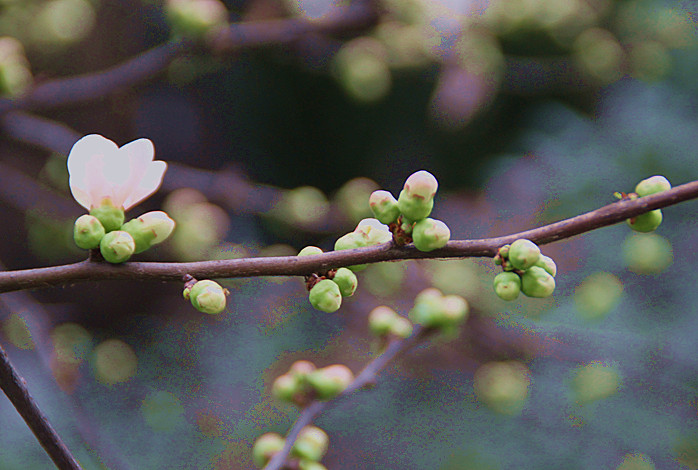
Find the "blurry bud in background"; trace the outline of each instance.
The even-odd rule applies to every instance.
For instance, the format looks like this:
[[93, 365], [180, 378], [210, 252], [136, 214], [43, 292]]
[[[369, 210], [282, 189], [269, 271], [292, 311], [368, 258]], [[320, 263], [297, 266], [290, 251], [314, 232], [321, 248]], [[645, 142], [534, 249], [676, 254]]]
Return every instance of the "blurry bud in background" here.
[[274, 455], [284, 447], [285, 439], [277, 433], [265, 433], [256, 440], [253, 446], [252, 453], [254, 464], [259, 468], [264, 467]]
[[600, 85], [610, 84], [623, 76], [624, 50], [615, 35], [606, 29], [598, 28], [589, 28], [578, 36], [573, 44], [574, 56], [579, 66], [586, 74], [590, 78]]
[[286, 230], [290, 227], [308, 230], [317, 228], [324, 220], [329, 213], [330, 209], [330, 205], [324, 193], [317, 188], [309, 186], [304, 186], [288, 190], [283, 192], [281, 197], [271, 210], [266, 214], [272, 222], [276, 224], [280, 230]]
[[21, 94], [33, 83], [33, 79], [29, 63], [26, 57], [23, 45], [17, 39], [6, 36], [0, 38], [0, 95], [7, 97], [13, 97]]
[[339, 189], [335, 195], [334, 200], [340, 210], [352, 224], [356, 223], [362, 219], [371, 217], [372, 213], [368, 204], [369, 198], [372, 192], [378, 189], [378, 184], [374, 181], [368, 178], [361, 177], [352, 179], [346, 183]]
[[606, 398], [616, 393], [621, 384], [620, 377], [615, 367], [603, 364], [595, 361], [585, 366], [578, 368], [572, 381], [572, 391], [577, 402], [583, 404]]
[[24, 318], [16, 313], [13, 313], [3, 320], [0, 326], [0, 331], [5, 339], [18, 348], [27, 350], [29, 349], [33, 349], [35, 345], [32, 338]]
[[108, 339], [97, 345], [93, 351], [93, 365], [97, 380], [104, 385], [111, 386], [119, 383], [128, 381], [136, 374], [138, 361], [135, 353], [129, 345], [118, 339]]
[[371, 38], [361, 37], [345, 43], [334, 57], [332, 67], [335, 76], [348, 95], [357, 101], [367, 103], [379, 101], [387, 95], [392, 85], [392, 78], [387, 59], [387, 52], [383, 44]]
[[54, 49], [74, 44], [86, 38], [94, 28], [96, 21], [96, 13], [93, 4], [86, 0], [49, 0], [41, 5], [29, 27], [29, 32], [31, 40], [43, 48]]
[[179, 399], [175, 395], [167, 391], [162, 390], [151, 392], [146, 396], [141, 405], [141, 412], [146, 423], [153, 431], [169, 433], [174, 433], [178, 431], [178, 427], [186, 422], [184, 415], [185, 410]]
[[165, 4], [165, 9], [168, 20], [172, 26], [172, 30], [175, 36], [182, 36], [194, 39], [202, 39], [210, 33], [222, 28], [227, 24], [228, 16], [228, 12], [224, 4], [217, 0], [167, 0]]
[[639, 453], [633, 454], [626, 454], [624, 458], [622, 463], [615, 470], [655, 470], [656, 468], [651, 459], [647, 456], [643, 454]]
[[529, 393], [530, 380], [530, 371], [523, 363], [516, 361], [507, 361], [503, 362], [488, 362], [478, 368], [474, 376], [474, 387], [477, 398], [493, 411], [500, 414], [509, 415], [517, 415], [522, 411]]
[[647, 234], [631, 234], [626, 237], [621, 247], [623, 260], [628, 269], [638, 274], [654, 274], [659, 273], [667, 269], [673, 262], [673, 249], [669, 240], [661, 235], [651, 233]]
[[576, 287], [574, 296], [575, 306], [582, 317], [588, 320], [601, 320], [607, 316], [620, 302], [623, 290], [623, 284], [617, 276], [607, 272], [598, 272], [587, 277]]

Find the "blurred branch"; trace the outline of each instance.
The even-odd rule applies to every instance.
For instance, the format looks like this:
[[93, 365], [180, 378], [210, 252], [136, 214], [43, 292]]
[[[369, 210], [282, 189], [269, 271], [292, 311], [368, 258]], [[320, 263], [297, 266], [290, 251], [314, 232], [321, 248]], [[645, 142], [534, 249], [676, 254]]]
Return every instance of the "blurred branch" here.
[[329, 407], [351, 395], [356, 391], [374, 384], [378, 373], [392, 360], [424, 339], [435, 330], [423, 328], [419, 325], [415, 325], [412, 335], [405, 339], [397, 339], [392, 341], [382, 354], [367, 364], [350, 385], [339, 395], [331, 401], [315, 401], [304, 409], [286, 436], [284, 447], [271, 458], [263, 470], [281, 470], [301, 430], [306, 426], [311, 424], [316, 417]]
[[62, 470], [81, 470], [81, 467], [51, 425], [46, 417], [41, 411], [27, 389], [26, 382], [16, 371], [10, 361], [2, 345], [0, 345], [0, 386], [51, 458], [57, 467]]
[[13, 271], [0, 272], [0, 292], [51, 286], [72, 282], [116, 279], [182, 281], [184, 275], [189, 274], [196, 278], [220, 278], [305, 275], [351, 265], [410, 259], [441, 258], [494, 257], [500, 247], [520, 238], [527, 238], [541, 245], [568, 238], [599, 228], [621, 222], [627, 219], [655, 209], [665, 207], [698, 197], [698, 181], [694, 181], [663, 192], [631, 200], [621, 200], [585, 214], [533, 229], [495, 238], [451, 241], [443, 248], [429, 252], [420, 252], [412, 244], [400, 247], [390, 242], [365, 248], [330, 252], [318, 255], [299, 257], [294, 256], [247, 258], [182, 263], [130, 262], [118, 265], [88, 260], [68, 265]]
[[[0, 114], [19, 109], [28, 110], [43, 109], [90, 101], [146, 81], [160, 73], [181, 53], [195, 51], [203, 46], [187, 40], [173, 40], [144, 52], [138, 56], [108, 69], [72, 77], [52, 80], [38, 84], [26, 94], [14, 99], [0, 99]], [[350, 5], [336, 9], [333, 14], [321, 20], [313, 21], [301, 18], [292, 18], [236, 23], [222, 30], [203, 47], [214, 53], [228, 53], [239, 49], [291, 43], [309, 34], [331, 34], [350, 33], [361, 30], [374, 24], [378, 16], [375, 8], [370, 1], [354, 1]]]

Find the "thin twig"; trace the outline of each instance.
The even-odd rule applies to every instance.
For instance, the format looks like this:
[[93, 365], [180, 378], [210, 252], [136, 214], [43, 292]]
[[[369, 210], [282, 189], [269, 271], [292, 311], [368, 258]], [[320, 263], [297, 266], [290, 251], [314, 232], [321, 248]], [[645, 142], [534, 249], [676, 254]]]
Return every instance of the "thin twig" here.
[[0, 345], [0, 387], [10, 400], [55, 464], [60, 470], [81, 470], [81, 467], [49, 422], [47, 418], [38, 407], [27, 389], [26, 382], [17, 372], [10, 361], [2, 345]]
[[129, 262], [119, 265], [88, 260], [68, 265], [21, 270], [0, 272], [0, 292], [37, 288], [84, 281], [125, 279], [140, 280], [180, 281], [186, 273], [200, 279], [269, 276], [302, 276], [344, 266], [410, 259], [443, 258], [493, 257], [501, 246], [510, 243], [519, 238], [527, 238], [541, 245], [564, 239], [599, 228], [617, 223], [646, 212], [698, 197], [698, 181], [693, 181], [663, 192], [632, 200], [622, 200], [578, 216], [534, 229], [494, 238], [450, 241], [444, 248], [428, 252], [420, 252], [412, 244], [401, 247], [388, 243], [375, 246], [302, 257], [291, 256], [246, 258], [183, 263]]
[[285, 437], [285, 443], [283, 448], [273, 456], [263, 470], [281, 470], [302, 428], [311, 424], [315, 418], [328, 408], [335, 405], [358, 390], [373, 384], [378, 373], [391, 361], [400, 354], [414, 346], [427, 337], [433, 330], [416, 325], [411, 336], [405, 339], [396, 339], [389, 344], [383, 353], [368, 363], [349, 386], [339, 395], [335, 399], [328, 401], [315, 401], [305, 408]]

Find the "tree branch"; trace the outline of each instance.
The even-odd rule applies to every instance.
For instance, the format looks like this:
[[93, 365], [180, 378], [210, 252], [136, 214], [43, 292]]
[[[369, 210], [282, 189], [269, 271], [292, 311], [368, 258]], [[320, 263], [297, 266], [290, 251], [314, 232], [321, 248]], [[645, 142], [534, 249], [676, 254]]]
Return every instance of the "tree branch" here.
[[26, 382], [17, 372], [12, 365], [2, 345], [0, 345], [0, 386], [20, 414], [57, 467], [62, 470], [81, 470], [81, 467], [51, 425], [46, 417], [41, 411], [27, 389]]
[[313, 256], [262, 257], [182, 263], [128, 262], [121, 265], [116, 265], [88, 260], [68, 265], [22, 270], [0, 272], [0, 292], [37, 288], [75, 282], [114, 279], [180, 281], [186, 273], [198, 278], [225, 278], [267, 276], [299, 276], [350, 265], [412, 259], [441, 258], [493, 257], [502, 245], [510, 243], [519, 238], [527, 238], [541, 245], [564, 239], [599, 228], [617, 223], [654, 209], [665, 207], [698, 197], [698, 181], [693, 181], [663, 192], [632, 200], [618, 201], [587, 213], [534, 229], [494, 238], [450, 241], [444, 248], [428, 252], [420, 252], [412, 244], [401, 247], [388, 243], [370, 247], [341, 251], [335, 251]]
[[378, 373], [391, 361], [399, 355], [417, 344], [435, 330], [423, 328], [419, 325], [415, 325], [412, 335], [405, 339], [396, 339], [389, 344], [383, 353], [368, 363], [349, 386], [339, 395], [335, 399], [328, 401], [315, 401], [305, 408], [285, 437], [285, 443], [283, 448], [273, 456], [263, 470], [278, 470], [282, 469], [294, 443], [303, 427], [311, 424], [317, 416], [330, 407], [351, 395], [356, 391], [373, 384]]

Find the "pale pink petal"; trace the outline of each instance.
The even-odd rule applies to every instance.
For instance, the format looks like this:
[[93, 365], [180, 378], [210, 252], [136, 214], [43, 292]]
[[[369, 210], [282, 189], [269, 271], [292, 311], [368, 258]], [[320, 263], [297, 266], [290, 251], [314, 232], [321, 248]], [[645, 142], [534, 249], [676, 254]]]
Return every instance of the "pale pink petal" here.
[[119, 149], [119, 163], [121, 166], [123, 181], [119, 186], [118, 191], [115, 195], [120, 201], [124, 202], [128, 199], [130, 194], [138, 187], [140, 180], [146, 172], [148, 166], [153, 160], [155, 150], [153, 144], [149, 139], [141, 138], [127, 144]]
[[134, 187], [124, 203], [124, 209], [128, 210], [157, 191], [161, 184], [165, 172], [167, 168], [167, 164], [163, 161], [157, 160], [149, 163], [146, 170], [136, 187]]
[[102, 175], [101, 165], [95, 164], [95, 159], [103, 159], [115, 154], [119, 150], [115, 143], [97, 134], [91, 134], [82, 138], [75, 143], [69, 154], [67, 164], [70, 177], [69, 182], [71, 192], [78, 203], [89, 210], [94, 201], [95, 190], [101, 185]]

